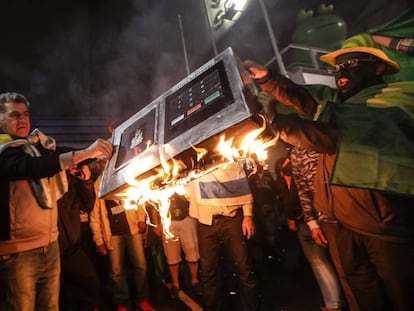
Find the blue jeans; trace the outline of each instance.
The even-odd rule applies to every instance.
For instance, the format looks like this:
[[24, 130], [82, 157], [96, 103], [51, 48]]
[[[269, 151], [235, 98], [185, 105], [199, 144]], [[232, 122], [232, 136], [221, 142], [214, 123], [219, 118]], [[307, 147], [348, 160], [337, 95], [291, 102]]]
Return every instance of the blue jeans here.
[[59, 246], [57, 240], [46, 246], [31, 250], [10, 255], [0, 256], [0, 279], [5, 283], [7, 296], [6, 301], [6, 310], [25, 311], [30, 311], [59, 310], [60, 259], [59, 258]]
[[147, 268], [143, 245], [142, 236], [137, 233], [132, 235], [128, 234], [113, 236], [112, 235], [111, 242], [113, 249], [109, 251], [109, 255], [111, 267], [111, 277], [114, 287], [113, 301], [115, 305], [126, 305], [129, 299], [129, 290], [125, 275], [124, 262], [125, 264], [125, 252], [128, 255], [132, 266], [134, 282], [138, 297], [137, 298], [139, 302], [147, 298], [149, 293], [147, 275]]
[[338, 276], [330, 257], [328, 249], [318, 246], [312, 238], [311, 231], [307, 224], [300, 220], [297, 224], [299, 241], [302, 247], [303, 252], [309, 263], [313, 271], [323, 297], [324, 303], [326, 308], [340, 308], [342, 304], [341, 288]]
[[258, 299], [256, 287], [256, 283], [249, 257], [246, 238], [242, 235], [242, 213], [239, 211], [235, 217], [218, 216], [214, 218], [212, 227], [210, 226], [198, 223], [198, 235], [200, 258], [201, 276], [203, 289], [204, 307], [204, 311], [216, 311], [221, 309], [222, 305], [220, 298], [220, 281], [219, 267], [221, 255], [221, 248], [222, 244], [226, 251], [230, 256], [239, 278], [241, 307], [243, 311], [253, 311], [258, 309]]

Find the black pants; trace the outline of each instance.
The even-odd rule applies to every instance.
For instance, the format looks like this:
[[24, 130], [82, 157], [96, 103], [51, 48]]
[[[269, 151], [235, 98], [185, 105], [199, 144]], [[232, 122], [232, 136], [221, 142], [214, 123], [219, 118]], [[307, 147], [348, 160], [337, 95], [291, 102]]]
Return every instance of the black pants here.
[[368, 236], [360, 234], [346, 228], [338, 223], [335, 238], [335, 242], [338, 246], [338, 252], [340, 263], [343, 269], [345, 277], [355, 297], [360, 310], [367, 311], [371, 311], [396, 310], [394, 311], [414, 310], [414, 296], [413, 298], [414, 273], [412, 267], [414, 260], [414, 246], [413, 241], [399, 242], [395, 242]]
[[67, 310], [72, 309], [82, 311], [89, 311], [99, 306], [100, 296], [100, 281], [94, 266], [83, 250], [79, 247], [71, 254], [61, 259], [61, 283], [60, 298], [61, 310]]
[[220, 268], [221, 248], [222, 244], [231, 259], [239, 278], [241, 307], [243, 311], [255, 311], [258, 307], [256, 283], [248, 254], [247, 242], [242, 233], [242, 213], [240, 212], [234, 217], [215, 217], [211, 226], [198, 223], [198, 236], [200, 256], [201, 277], [203, 287], [204, 311], [216, 311], [220, 310], [221, 305], [220, 294]]

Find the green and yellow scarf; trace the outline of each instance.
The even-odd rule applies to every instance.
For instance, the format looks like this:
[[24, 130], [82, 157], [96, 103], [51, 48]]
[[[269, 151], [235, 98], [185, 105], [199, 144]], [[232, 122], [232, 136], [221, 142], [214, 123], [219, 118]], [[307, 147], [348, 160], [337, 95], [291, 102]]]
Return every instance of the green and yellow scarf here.
[[335, 116], [339, 126], [340, 134], [337, 157], [331, 181], [332, 184], [369, 189], [382, 190], [401, 194], [414, 195], [414, 80], [374, 86], [364, 90], [342, 103], [335, 105]]

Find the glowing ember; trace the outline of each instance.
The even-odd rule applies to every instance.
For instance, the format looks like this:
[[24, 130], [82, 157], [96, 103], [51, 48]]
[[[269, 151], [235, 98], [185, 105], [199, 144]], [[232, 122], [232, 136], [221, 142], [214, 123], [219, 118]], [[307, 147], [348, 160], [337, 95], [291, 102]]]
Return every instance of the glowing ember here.
[[[156, 173], [149, 177], [137, 180], [134, 173], [138, 168], [146, 165], [146, 159], [136, 159], [129, 164], [125, 177], [126, 182], [132, 187], [127, 188], [125, 209], [138, 208], [142, 208], [146, 211], [144, 206], [151, 205], [159, 212], [161, 219], [165, 236], [168, 238], [174, 238], [169, 229], [171, 221], [169, 213], [170, 202], [170, 198], [175, 192], [185, 196], [185, 186], [188, 182], [212, 171], [220, 168], [228, 163], [237, 161], [248, 160], [250, 166], [254, 161], [263, 162], [267, 157], [267, 149], [277, 142], [278, 137], [274, 135], [267, 135], [271, 137], [260, 138], [266, 128], [266, 123], [262, 116], [263, 122], [261, 127], [246, 133], [242, 140], [238, 138], [239, 144], [233, 136], [226, 140], [224, 135], [220, 135], [216, 150], [225, 159], [213, 167], [200, 169], [188, 169], [183, 161], [172, 158], [168, 160], [168, 154], [172, 154], [170, 148], [167, 144], [161, 148], [161, 168], [157, 169]], [[203, 148], [192, 147], [197, 154], [197, 162], [200, 162], [202, 158], [208, 156], [209, 151]], [[147, 158], [148, 162], [152, 160]]]

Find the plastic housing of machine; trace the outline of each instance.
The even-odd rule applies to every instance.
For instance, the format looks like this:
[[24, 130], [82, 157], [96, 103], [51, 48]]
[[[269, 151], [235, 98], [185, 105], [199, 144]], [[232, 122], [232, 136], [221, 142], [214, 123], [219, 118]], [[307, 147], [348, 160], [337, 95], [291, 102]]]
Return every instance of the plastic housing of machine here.
[[[258, 117], [257, 95], [258, 91], [256, 86], [231, 48], [228, 48], [186, 77], [114, 129], [112, 137], [114, 152], [113, 157], [108, 161], [103, 172], [99, 194], [99, 198], [124, 198], [127, 190], [131, 183], [127, 181], [127, 174], [138, 180], [152, 176], [162, 164], [170, 162], [174, 159], [180, 159], [186, 166], [187, 170], [197, 169], [201, 170], [221, 159], [213, 151], [218, 142], [219, 137], [222, 133], [227, 137], [234, 137], [236, 143], [241, 133], [246, 132], [259, 127], [262, 120]], [[195, 160], [197, 156], [196, 148], [204, 148], [209, 153], [202, 163]]]

